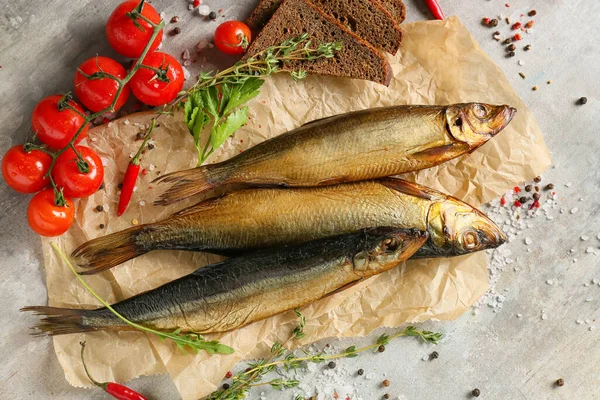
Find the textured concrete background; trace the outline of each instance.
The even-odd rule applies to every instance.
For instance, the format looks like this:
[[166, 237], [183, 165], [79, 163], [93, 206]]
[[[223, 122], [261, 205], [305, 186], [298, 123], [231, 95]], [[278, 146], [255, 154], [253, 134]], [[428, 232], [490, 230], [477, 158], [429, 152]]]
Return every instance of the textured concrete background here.
[[[466, 0], [460, 1], [440, 0], [447, 14], [457, 14], [478, 39], [485, 51], [497, 61], [538, 119], [557, 166], [544, 174], [544, 182], [556, 183], [560, 206], [570, 210], [576, 206], [579, 212], [559, 214], [553, 221], [539, 218], [527, 234], [534, 241], [529, 254], [520, 240], [507, 245], [519, 257], [519, 273], [508, 267], [498, 280], [497, 289], [507, 296], [499, 313], [483, 307], [476, 316], [468, 313], [455, 322], [429, 323], [426, 327], [446, 332], [447, 338], [436, 348], [441, 357], [431, 363], [421, 359], [433, 349], [410, 340], [399, 340], [389, 345], [387, 352], [339, 362], [341, 372], [362, 368], [374, 374], [371, 381], [360, 380], [359, 393], [363, 399], [378, 399], [384, 392], [379, 383], [385, 374], [393, 383], [386, 391], [400, 399], [465, 399], [472, 388], [479, 387], [485, 399], [600, 399], [600, 285], [584, 285], [600, 277], [599, 256], [583, 251], [591, 245], [599, 255], [597, 236], [600, 232], [599, 174], [600, 60], [600, 2], [591, 0]], [[30, 131], [30, 115], [35, 103], [48, 94], [69, 91], [75, 66], [95, 54], [114, 56], [103, 35], [104, 24], [117, 1], [0, 0], [0, 155], [14, 144], [22, 143]], [[0, 328], [0, 399], [58, 399], [107, 398], [102, 392], [71, 388], [64, 379], [50, 340], [29, 338], [27, 329], [35, 319], [18, 313], [19, 307], [47, 302], [39, 238], [26, 227], [27, 197], [14, 193], [1, 181], [0, 186]], [[481, 17], [525, 11], [537, 8], [535, 32], [522, 43], [532, 43], [532, 51], [507, 59], [501, 46], [491, 38], [493, 30], [480, 25]], [[156, 0], [152, 3], [169, 18], [179, 14], [184, 34], [166, 40], [166, 50], [174, 54], [204, 38], [210, 38], [216, 25], [189, 14], [186, 0]], [[155, 399], [179, 399], [168, 376], [138, 378], [129, 385]], [[214, 9], [223, 8], [228, 18], [245, 18], [256, 1], [204, 1]], [[407, 0], [409, 22], [430, 17], [421, 0]], [[324, 386], [321, 370], [307, 376], [306, 387]], [[341, 348], [352, 343], [363, 345], [372, 342], [373, 337], [332, 343]], [[264, 398], [292, 398], [292, 391], [282, 394], [265, 391]], [[218, 66], [233, 61], [219, 56], [210, 59]], [[586, 106], [575, 106], [575, 100], [584, 95], [590, 100]], [[563, 376], [567, 385], [555, 389], [553, 381]], [[350, 384], [358, 382], [354, 377], [343, 378]], [[518, 71], [526, 72], [527, 81], [518, 76]], [[591, 238], [585, 243], [579, 240], [583, 234]], [[507, 30], [506, 23], [501, 23], [503, 38]], [[579, 326], [575, 321], [579, 319], [590, 321]], [[249, 398], [262, 397], [257, 390]], [[531, 91], [536, 84], [541, 90]]]

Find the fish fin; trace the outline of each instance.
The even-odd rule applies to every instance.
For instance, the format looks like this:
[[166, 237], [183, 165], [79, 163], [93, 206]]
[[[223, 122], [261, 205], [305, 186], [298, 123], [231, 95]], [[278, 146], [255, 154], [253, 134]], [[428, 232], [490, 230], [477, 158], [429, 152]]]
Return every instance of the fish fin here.
[[383, 185], [387, 187], [409, 195], [428, 200], [432, 200], [436, 197], [438, 197], [441, 193], [429, 188], [420, 185], [415, 183], [396, 178], [385, 178], [380, 181]]
[[196, 212], [210, 208], [214, 205], [214, 202], [221, 198], [211, 198], [202, 201], [191, 206], [187, 207], [172, 214], [173, 217], [178, 217], [195, 213]]
[[174, 203], [197, 194], [203, 193], [216, 188], [228, 182], [234, 167], [227, 165], [207, 165], [196, 168], [170, 173], [156, 179], [152, 183], [166, 183], [172, 185], [154, 201], [154, 205], [166, 205]]
[[317, 123], [320, 123], [325, 121], [339, 116], [340, 115], [334, 115], [332, 116], [324, 117], [307, 122], [300, 126], [302, 128], [310, 126]]
[[365, 279], [363, 278], [362, 278], [355, 281], [349, 283], [335, 290], [324, 295], [321, 299], [324, 298], [328, 297], [343, 291], [350, 288], [363, 281]]
[[52, 336], [57, 335], [94, 331], [98, 328], [87, 326], [83, 321], [83, 317], [88, 310], [63, 308], [44, 306], [28, 306], [19, 310], [22, 312], [32, 312], [43, 317], [33, 328], [38, 330], [32, 335], [48, 335]]
[[456, 145], [454, 144], [449, 144], [447, 145], [439, 146], [427, 149], [413, 154], [412, 157], [423, 157], [425, 158], [430, 157], [437, 158], [446, 153]]
[[82, 275], [94, 274], [111, 268], [149, 251], [143, 248], [136, 243], [136, 237], [145, 226], [141, 225], [91, 240], [83, 244], [74, 250], [71, 255], [80, 267], [90, 269], [80, 273]]
[[318, 186], [324, 186], [333, 185], [341, 183], [348, 182], [349, 178], [346, 176], [339, 176], [337, 177], [329, 178], [318, 182]]

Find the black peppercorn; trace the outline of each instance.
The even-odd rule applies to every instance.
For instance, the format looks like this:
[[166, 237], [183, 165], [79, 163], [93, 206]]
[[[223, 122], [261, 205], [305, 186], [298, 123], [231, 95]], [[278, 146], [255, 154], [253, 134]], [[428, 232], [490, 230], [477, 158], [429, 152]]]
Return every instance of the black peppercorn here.
[[380, 345], [378, 348], [378, 352], [380, 352], [380, 353], [385, 351], [385, 347], [384, 345]]
[[539, 192], [540, 191], [540, 187], [539, 186], [535, 186], [534, 188], [536, 192]]
[[517, 54], [513, 51], [510, 51], [508, 54], [508, 57], [513, 57]]
[[533, 188], [532, 185], [526, 185], [524, 189], [525, 189], [526, 192], [531, 192]]
[[481, 393], [479, 389], [478, 388], [474, 388], [476, 389], [473, 389], [471, 393], [473, 397], [479, 397]]
[[230, 385], [228, 383], [224, 383], [222, 387], [225, 391], [226, 390], [230, 388]]
[[139, 140], [140, 140], [144, 139], [145, 135], [143, 132], [138, 132], [136, 135], [136, 139]]
[[382, 384], [385, 387], [389, 387], [391, 383], [391, 382], [387, 379], [383, 381]]
[[564, 386], [564, 380], [563, 378], [559, 378], [556, 382], [556, 385], [560, 387]]
[[121, 183], [118, 184], [118, 188], [120, 191], [123, 187], [123, 184]]
[[528, 16], [532, 17], [536, 15], [537, 13], [538, 12], [534, 9], [532, 10], [530, 10], [528, 14]]
[[154, 149], [155, 145], [152, 143], [148, 143], [147, 148], [150, 150]]
[[390, 399], [391, 396], [390, 395], [386, 393], [386, 394], [383, 395], [383, 399]]
[[330, 369], [334, 369], [336, 367], [336, 363], [333, 361], [331, 361], [327, 364]]
[[181, 28], [177, 27], [176, 27], [170, 31], [170, 35], [173, 36], [177, 35], [181, 33]]
[[170, 21], [172, 23], [177, 23], [179, 21], [179, 17], [177, 16], [173, 16]]
[[523, 204], [527, 202], [528, 200], [528, 198], [524, 196], [523, 196], [519, 198], [519, 202], [521, 202]]
[[537, 183], [541, 182], [542, 179], [541, 176], [537, 176], [532, 180]]
[[544, 187], [548, 190], [550, 190], [554, 189], [554, 184], [550, 183]]
[[516, 46], [513, 42], [513, 44], [510, 44], [508, 47], [507, 45], [507, 49], [510, 51], [512, 51], [516, 50]]
[[491, 19], [490, 24], [493, 28], [494, 27], [498, 26], [499, 22], [497, 19]]
[[102, 182], [99, 188], [99, 190], [103, 190], [105, 186], [104, 182]]
[[531, 49], [532, 46], [529, 44], [525, 46], [524, 49], [526, 51], [532, 50]]
[[98, 205], [97, 207], [96, 205], [96, 209], [98, 212], [102, 212], [103, 211], [103, 207], [102, 205]]
[[208, 19], [215, 20], [217, 17], [217, 13], [215, 11], [211, 11], [208, 16], [210, 18]]
[[578, 100], [578, 104], [583, 105], [587, 103], [588, 99], [586, 97], [582, 97]]
[[439, 358], [439, 353], [436, 351], [435, 351], [431, 353], [429, 357], [430, 359], [431, 360]]
[[533, 194], [533, 199], [536, 201], [538, 201], [541, 197], [540, 193], [537, 193], [537, 192]]
[[362, 376], [364, 374], [364, 370], [363, 369], [359, 369], [357, 372], [357, 374]]
[[512, 41], [511, 38], [506, 38], [508, 39], [505, 39], [503, 43], [505, 44], [509, 44], [513, 42]]
[[99, 224], [99, 229], [104, 229], [105, 227], [105, 225], [103, 224]]

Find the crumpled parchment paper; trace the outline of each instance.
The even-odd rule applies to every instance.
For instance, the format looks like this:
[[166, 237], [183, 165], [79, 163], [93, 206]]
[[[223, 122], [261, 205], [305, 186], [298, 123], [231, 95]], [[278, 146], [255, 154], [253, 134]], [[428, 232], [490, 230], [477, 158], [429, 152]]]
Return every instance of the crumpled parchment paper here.
[[[432, 169], [413, 174], [408, 178], [449, 193], [475, 205], [484, 203], [542, 172], [551, 162], [542, 134], [532, 115], [511, 87], [501, 71], [484, 53], [459, 19], [454, 17], [445, 20], [404, 24], [404, 43], [398, 56], [389, 58], [395, 75], [389, 88], [368, 82], [326, 77], [309, 77], [297, 84], [285, 73], [268, 78], [258, 97], [250, 103], [251, 119], [232, 139], [216, 152], [211, 162], [223, 160], [262, 141], [312, 120], [353, 110], [397, 104], [442, 104], [475, 101], [511, 105], [519, 109], [516, 117], [503, 132], [474, 153]], [[147, 152], [142, 162], [148, 173], [141, 177], [128, 210], [124, 216], [116, 218], [117, 191], [130, 155], [139, 145], [134, 136], [154, 114], [139, 113], [91, 130], [87, 143], [98, 151], [105, 163], [105, 188], [92, 197], [77, 201], [76, 222], [69, 232], [59, 238], [42, 240], [46, 268], [49, 303], [53, 306], [95, 308], [98, 304], [52, 251], [48, 243], [55, 240], [67, 254], [84, 241], [129, 227], [134, 218], [143, 223], [164, 219], [172, 212], [191, 202], [163, 209], [150, 204], [162, 188], [149, 184], [158, 174], [193, 167], [196, 153], [181, 115], [163, 118], [154, 135], [155, 149]], [[404, 323], [432, 319], [447, 320], [457, 318], [485, 292], [488, 286], [485, 253], [479, 253], [467, 257], [413, 261], [306, 307], [302, 311], [307, 319], [305, 343], [332, 336], [344, 337], [365, 335], [381, 326], [395, 327]], [[84, 374], [79, 355], [79, 341], [87, 340], [87, 363], [98, 381], [125, 381], [141, 375], [169, 373], [184, 400], [200, 398], [214, 390], [224, 375], [240, 360], [263, 355], [274, 341], [287, 339], [297, 320], [291, 311], [221, 335], [211, 336], [237, 349], [233, 355], [184, 354], [173, 345], [138, 332], [98, 332], [54, 337], [55, 350], [68, 381], [75, 386], [91, 386]], [[94, 289], [109, 302], [115, 302], [187, 274], [219, 257], [198, 253], [171, 251], [154, 251], [100, 275], [86, 278]], [[104, 212], [95, 211], [96, 205], [104, 205]]]

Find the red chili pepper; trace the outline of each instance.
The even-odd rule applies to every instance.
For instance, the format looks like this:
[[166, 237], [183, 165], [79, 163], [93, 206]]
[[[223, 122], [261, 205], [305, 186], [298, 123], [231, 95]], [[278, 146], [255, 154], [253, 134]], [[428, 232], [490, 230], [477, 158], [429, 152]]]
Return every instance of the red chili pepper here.
[[133, 192], [138, 176], [140, 170], [140, 166], [139, 161], [136, 161], [134, 157], [129, 163], [123, 180], [121, 192], [119, 200], [118, 209], [118, 216], [121, 216], [125, 211], [131, 199]]
[[140, 158], [151, 136], [152, 131], [156, 125], [156, 120], [152, 118], [151, 124], [144, 138], [143, 142], [135, 156], [131, 160], [128, 165], [123, 181], [117, 212], [118, 216], [121, 216], [125, 211], [131, 199], [137, 180], [140, 170]]
[[88, 371], [87, 367], [85, 363], [84, 356], [85, 342], [80, 342], [81, 348], [81, 357], [85, 372], [87, 376], [93, 384], [101, 388], [106, 392], [111, 395], [116, 399], [121, 400], [148, 400], [147, 398], [131, 389], [125, 386], [116, 383], [110, 382], [98, 382], [92, 378]]
[[444, 14], [440, 6], [436, 0], [425, 0], [425, 2], [433, 16], [437, 19], [440, 20], [444, 20], [445, 18]]

